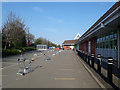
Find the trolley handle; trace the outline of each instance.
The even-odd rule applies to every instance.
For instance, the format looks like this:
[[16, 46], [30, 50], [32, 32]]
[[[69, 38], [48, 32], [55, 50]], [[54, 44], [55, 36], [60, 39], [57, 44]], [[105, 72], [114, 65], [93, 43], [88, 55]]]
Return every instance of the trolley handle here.
[[17, 61], [25, 61], [27, 59], [23, 57], [21, 57], [17, 59], [19, 60]]

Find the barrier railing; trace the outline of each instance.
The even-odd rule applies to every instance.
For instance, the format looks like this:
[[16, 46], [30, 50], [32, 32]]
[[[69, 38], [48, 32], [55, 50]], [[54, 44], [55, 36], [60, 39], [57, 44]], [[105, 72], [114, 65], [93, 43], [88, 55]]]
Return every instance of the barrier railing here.
[[[116, 61], [111, 57], [107, 57], [107, 58], [100, 55], [101, 54], [96, 55], [85, 52], [81, 50], [76, 50], [77, 53], [81, 58], [82, 59], [90, 66], [94, 69], [96, 69], [97, 72], [97, 73], [102, 74], [101, 71], [102, 63], [102, 59], [104, 59], [105, 60], [107, 64], [106, 63], [107, 76], [106, 79], [107, 77], [107, 82], [111, 84], [113, 83], [113, 74], [112, 76], [113, 72], [113, 68], [114, 64]], [[96, 62], [97, 67], [95, 68], [94, 64], [95, 65]]]

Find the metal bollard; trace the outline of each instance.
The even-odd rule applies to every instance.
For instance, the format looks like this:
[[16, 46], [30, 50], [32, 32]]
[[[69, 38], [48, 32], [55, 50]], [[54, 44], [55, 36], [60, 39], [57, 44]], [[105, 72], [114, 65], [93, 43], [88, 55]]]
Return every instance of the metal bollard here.
[[82, 51], [82, 58], [84, 61], [84, 53]]
[[92, 54], [91, 57], [91, 61], [92, 61], [91, 65], [94, 69], [94, 54]]
[[80, 56], [80, 51], [78, 51], [78, 55]]
[[77, 53], [79, 57], [79, 51], [77, 49]]
[[86, 64], [88, 61], [88, 54], [86, 52]]
[[85, 52], [85, 62], [87, 62], [87, 54]]
[[81, 54], [81, 58], [83, 59], [83, 51]]
[[101, 73], [101, 55], [99, 53], [97, 56], [97, 70], [100, 75]]
[[89, 53], [88, 58], [88, 63], [90, 66], [90, 59], [91, 57]]
[[80, 52], [79, 50], [79, 57], [81, 53]]
[[85, 52], [83, 52], [83, 59], [85, 62]]
[[80, 56], [81, 58], [82, 54], [80, 51]]
[[112, 57], [108, 57], [108, 68], [107, 75], [108, 81], [111, 85], [112, 81], [112, 65], [113, 65], [112, 61], [113, 61]]
[[82, 56], [83, 61], [85, 58], [85, 53], [83, 51]]
[[79, 55], [79, 51], [77, 51], [78, 56]]

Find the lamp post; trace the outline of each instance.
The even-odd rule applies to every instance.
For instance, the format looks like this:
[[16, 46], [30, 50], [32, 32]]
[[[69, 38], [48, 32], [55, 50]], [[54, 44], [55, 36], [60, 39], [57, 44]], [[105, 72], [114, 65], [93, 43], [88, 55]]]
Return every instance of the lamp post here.
[[29, 45], [29, 27], [27, 27], [27, 38], [26, 36], [27, 42], [27, 48]]

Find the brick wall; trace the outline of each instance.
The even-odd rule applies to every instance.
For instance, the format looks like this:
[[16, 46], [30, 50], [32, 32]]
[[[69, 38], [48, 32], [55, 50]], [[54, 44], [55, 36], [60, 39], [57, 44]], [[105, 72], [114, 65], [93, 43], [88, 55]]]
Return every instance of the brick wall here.
[[88, 52], [88, 41], [84, 41], [86, 42], [79, 43], [79, 50], [84, 50], [82, 51]]
[[84, 46], [83, 48], [84, 44], [83, 46], [84, 43], [79, 43], [79, 50], [83, 50]]
[[86, 52], [88, 52], [88, 41], [86, 41]]
[[90, 40], [91, 42], [91, 54], [95, 54], [95, 47], [96, 47], [95, 43], [96, 39], [94, 37]]
[[[79, 50], [84, 50], [82, 51], [88, 52], [88, 43], [89, 41], [84, 41], [86, 42], [79, 43]], [[95, 54], [95, 43], [96, 39], [94, 38], [93, 37], [90, 41], [91, 41], [91, 54]]]

